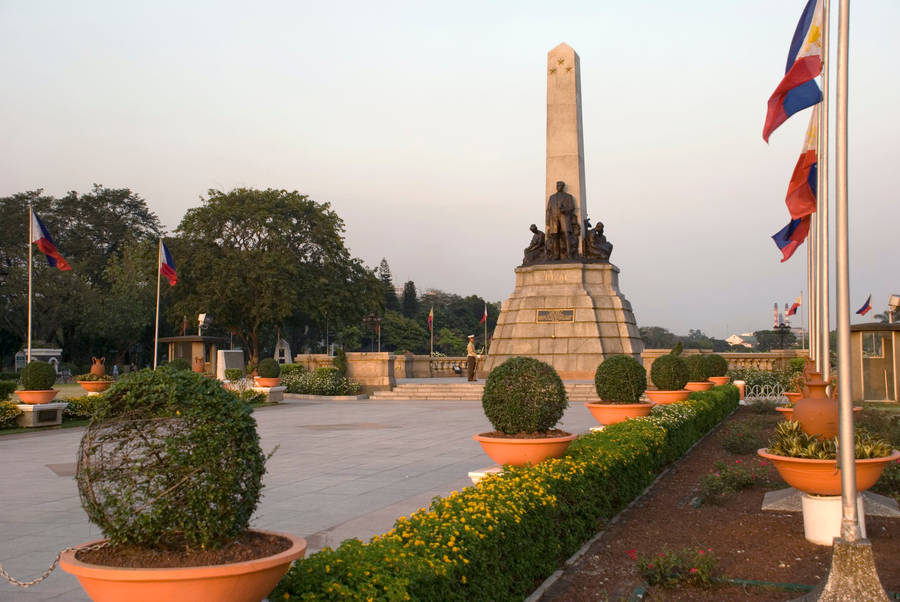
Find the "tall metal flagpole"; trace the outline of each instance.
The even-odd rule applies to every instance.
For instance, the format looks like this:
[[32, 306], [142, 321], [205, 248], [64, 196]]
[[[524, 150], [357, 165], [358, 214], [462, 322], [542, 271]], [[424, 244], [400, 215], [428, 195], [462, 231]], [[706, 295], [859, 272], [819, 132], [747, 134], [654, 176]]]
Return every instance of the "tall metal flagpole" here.
[[814, 278], [814, 267], [812, 246], [811, 241], [807, 245], [807, 306], [806, 310], [807, 322], [807, 339], [808, 343], [807, 348], [809, 360], [815, 361], [815, 354], [813, 342], [814, 332], [814, 327], [813, 310], [814, 302], [812, 295], [814, 288], [813, 280]]
[[815, 363], [815, 369], [820, 371], [819, 338], [820, 327], [819, 314], [819, 272], [818, 267], [819, 263], [818, 246], [818, 218], [819, 214], [818, 211], [811, 217], [810, 233], [808, 239], [808, 245], [812, 254], [812, 260], [811, 264], [812, 268], [812, 288], [809, 295], [810, 303], [810, 317], [812, 325], [811, 341], [814, 341], [811, 345], [812, 357]]
[[840, 0], [839, 9], [836, 99], [836, 294], [837, 308], [839, 395], [839, 460], [841, 468], [842, 502], [841, 536], [844, 541], [853, 542], [862, 539], [856, 501], [857, 496], [855, 468], [854, 423], [852, 410], [851, 387], [849, 276], [848, 213], [848, 84], [849, 0]]
[[818, 239], [819, 256], [818, 267], [820, 285], [818, 289], [819, 325], [819, 351], [818, 355], [821, 359], [821, 368], [822, 378], [826, 381], [830, 381], [830, 303], [829, 202], [829, 124], [830, 56], [829, 52], [830, 0], [822, 0], [823, 14], [822, 28], [823, 84], [823, 99], [821, 103], [819, 131], [818, 181], [817, 186], [819, 224]]
[[27, 298], [27, 336], [26, 359], [26, 364], [31, 362], [32, 322], [32, 250], [33, 230], [32, 226], [33, 222], [33, 209], [30, 199], [28, 205], [28, 285]]
[[154, 347], [153, 356], [153, 370], [157, 368], [159, 318], [160, 283], [161, 277], [160, 267], [162, 260], [162, 243], [160, 238], [158, 242], [157, 280], [156, 306], [155, 321]]

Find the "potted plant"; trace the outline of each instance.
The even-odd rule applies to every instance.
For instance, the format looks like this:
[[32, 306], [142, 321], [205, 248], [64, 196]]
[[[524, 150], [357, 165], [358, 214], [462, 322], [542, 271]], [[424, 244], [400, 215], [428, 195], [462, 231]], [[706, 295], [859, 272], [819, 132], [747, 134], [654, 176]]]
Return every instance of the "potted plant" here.
[[586, 406], [596, 420], [603, 425], [607, 425], [623, 421], [627, 419], [648, 415], [653, 405], [652, 403], [639, 401], [647, 385], [646, 369], [630, 355], [614, 355], [602, 361], [595, 373], [595, 388], [602, 402], [586, 402]]
[[706, 366], [706, 372], [709, 374], [707, 380], [711, 381], [716, 386], [724, 385], [730, 383], [730, 377], [726, 376], [728, 371], [728, 362], [722, 355], [714, 354], [705, 355], [701, 356]]
[[715, 385], [707, 379], [710, 375], [708, 372], [709, 367], [702, 355], [692, 355], [685, 359], [689, 372], [689, 380], [684, 387], [690, 391], [705, 391], [710, 389]]
[[652, 403], [665, 404], [686, 400], [691, 393], [684, 388], [688, 380], [688, 369], [684, 360], [680, 357], [671, 353], [659, 357], [651, 364], [650, 380], [658, 390], [647, 390], [646, 394]]
[[163, 367], [134, 373], [111, 387], [95, 410], [78, 449], [76, 477], [83, 508], [107, 539], [92, 542], [61, 554], [60, 567], [75, 575], [94, 601], [171, 601], [210, 600], [258, 602], [272, 590], [293, 560], [304, 554], [305, 540], [286, 534], [247, 529], [259, 500], [266, 459], [261, 450], [255, 422], [248, 407], [214, 380], [192, 372]]
[[89, 372], [84, 374], [78, 375], [75, 378], [79, 385], [86, 391], [90, 393], [98, 393], [104, 391], [112, 384], [113, 380], [109, 375], [104, 374], [98, 375], [93, 372]]
[[37, 360], [33, 360], [24, 367], [20, 374], [22, 389], [14, 392], [25, 404], [42, 404], [51, 402], [58, 392], [52, 388], [56, 381], [56, 370], [51, 364]]
[[549, 457], [561, 457], [576, 436], [554, 428], [568, 406], [568, 401], [564, 385], [558, 374], [550, 365], [529, 357], [513, 357], [494, 369], [487, 378], [482, 398], [484, 413], [494, 428], [493, 432], [477, 434], [472, 437], [481, 444], [485, 452], [497, 463], [518, 466], [529, 463], [535, 464]]
[[[757, 450], [759, 456], [773, 463], [783, 480], [789, 485], [808, 494], [833, 496], [841, 494], [841, 473], [837, 465], [837, 439], [821, 439], [806, 433], [797, 421], [785, 421], [777, 424], [774, 438], [769, 443], [769, 447]], [[871, 487], [878, 480], [887, 464], [900, 459], [900, 451], [893, 450], [889, 442], [872, 436], [862, 429], [857, 429], [855, 441], [855, 466], [857, 491], [861, 492]]]
[[273, 358], [266, 358], [259, 362], [257, 369], [257, 374], [256, 381], [258, 386], [263, 387], [275, 387], [280, 386], [281, 381], [280, 374], [281, 371], [278, 362]]

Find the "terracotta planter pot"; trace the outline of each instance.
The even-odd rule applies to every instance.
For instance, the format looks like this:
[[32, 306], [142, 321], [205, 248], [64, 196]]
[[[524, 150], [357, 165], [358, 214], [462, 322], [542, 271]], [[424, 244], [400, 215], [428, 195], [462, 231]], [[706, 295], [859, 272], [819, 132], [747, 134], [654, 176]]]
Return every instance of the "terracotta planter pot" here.
[[527, 464], [537, 464], [546, 458], [559, 458], [564, 454], [570, 444], [578, 435], [573, 434], [558, 437], [527, 439], [528, 438], [509, 438], [493, 437], [480, 434], [475, 434], [472, 438], [479, 442], [487, 455], [493, 460], [501, 465], [507, 464], [515, 466], [521, 466]]
[[77, 381], [80, 386], [84, 389], [89, 392], [101, 392], [107, 389], [111, 385], [111, 381]]
[[[221, 565], [174, 568], [157, 568], [139, 569], [104, 566], [84, 563], [75, 558], [75, 551], [64, 552], [60, 558], [60, 567], [67, 572], [75, 575], [86, 592], [96, 602], [128, 601], [133, 602], [197, 602], [201, 601], [244, 602], [258, 602], [268, 595], [288, 569], [292, 561], [303, 556], [306, 549], [306, 541], [302, 538], [287, 534], [255, 530], [259, 532], [281, 536], [291, 540], [292, 544], [290, 548], [278, 554], [255, 560]], [[85, 546], [100, 543], [103, 539], [85, 544]]]
[[729, 383], [731, 379], [727, 376], [712, 376], [707, 379], [711, 382], [716, 386], [724, 385]]
[[[784, 481], [791, 486], [806, 493], [820, 495], [841, 495], [841, 473], [836, 468], [836, 460], [803, 459], [769, 454], [764, 447], [758, 450], [759, 456], [773, 463]], [[857, 492], [861, 492], [873, 486], [889, 463], [900, 459], [900, 451], [894, 450], [890, 457], [867, 459], [857, 459], [855, 463]]]
[[54, 399], [58, 392], [57, 390], [53, 389], [47, 390], [16, 390], [15, 393], [22, 401], [22, 403], [35, 405], [49, 403]]
[[839, 409], [837, 400], [829, 398], [826, 392], [827, 384], [821, 377], [820, 373], [812, 373], [807, 381], [808, 394], [794, 402], [794, 408], [793, 419], [800, 422], [802, 429], [809, 435], [814, 435], [821, 439], [833, 439], [838, 433], [838, 421]]
[[649, 400], [655, 404], [668, 404], [681, 401], [685, 401], [689, 396], [692, 393], [686, 389], [680, 390], [648, 390], [645, 392]]
[[712, 382], [708, 381], [692, 381], [685, 384], [685, 389], [692, 391], [705, 391], [710, 389], [715, 386]]
[[775, 410], [781, 413], [785, 420], [793, 420], [793, 407], [776, 407]]
[[[794, 420], [793, 415], [794, 407], [777, 407], [776, 410], [782, 414], [785, 420]], [[853, 412], [855, 413], [859, 412], [863, 409], [862, 406], [853, 406]]]
[[653, 403], [623, 404], [608, 404], [602, 403], [586, 402], [585, 405], [596, 420], [603, 425], [607, 425], [625, 421], [630, 418], [636, 418], [649, 415], [650, 411], [653, 407]]
[[279, 377], [273, 378], [257, 377], [255, 378], [257, 386], [264, 387], [275, 387], [280, 386], [281, 378]]
[[788, 400], [792, 405], [802, 397], [802, 393], [798, 392], [784, 392], [783, 394]]

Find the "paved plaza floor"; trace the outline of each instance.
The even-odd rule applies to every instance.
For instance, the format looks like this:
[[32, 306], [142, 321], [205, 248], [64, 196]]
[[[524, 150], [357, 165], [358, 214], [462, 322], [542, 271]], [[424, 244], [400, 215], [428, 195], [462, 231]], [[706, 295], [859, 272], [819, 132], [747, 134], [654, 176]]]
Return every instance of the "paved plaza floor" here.
[[[432, 498], [470, 485], [467, 473], [493, 464], [470, 435], [491, 429], [478, 401], [309, 401], [287, 400], [282, 404], [255, 411], [264, 452], [279, 448], [268, 463], [263, 497], [251, 526], [290, 532], [306, 536], [311, 552], [356, 536], [364, 540], [390, 529], [396, 518], [428, 505]], [[89, 523], [81, 506], [73, 476], [76, 451], [84, 429], [76, 428], [0, 436], [0, 565], [20, 580], [38, 577], [62, 548], [102, 537], [98, 529]], [[45, 582], [23, 591], [4, 582], [0, 586], [0, 601], [88, 601], [74, 577], [58, 569]], [[572, 432], [583, 433], [596, 424], [582, 403], [571, 403], [559, 427]]]

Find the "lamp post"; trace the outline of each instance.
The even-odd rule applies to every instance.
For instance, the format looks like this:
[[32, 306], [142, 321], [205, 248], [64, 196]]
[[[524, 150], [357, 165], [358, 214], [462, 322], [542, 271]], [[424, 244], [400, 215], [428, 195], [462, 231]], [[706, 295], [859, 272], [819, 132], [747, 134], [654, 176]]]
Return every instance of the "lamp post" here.
[[[376, 316], [374, 312], [370, 312], [363, 320], [364, 324], [370, 328], [374, 328], [377, 339], [378, 350], [380, 353], [380, 325], [383, 317]], [[372, 351], [375, 351], [375, 338], [373, 338], [372, 345]]]
[[790, 327], [782, 322], [773, 328], [779, 333], [780, 341], [780, 349], [784, 351], [784, 340], [786, 333], [790, 331]]

